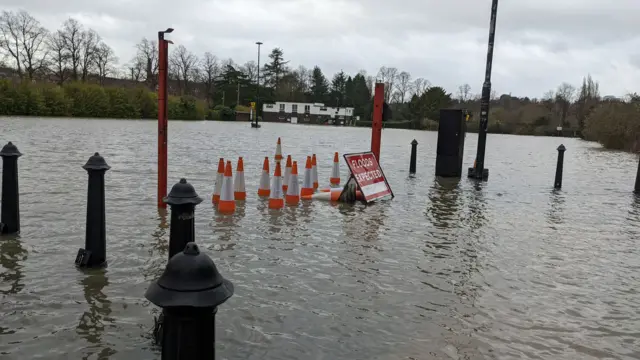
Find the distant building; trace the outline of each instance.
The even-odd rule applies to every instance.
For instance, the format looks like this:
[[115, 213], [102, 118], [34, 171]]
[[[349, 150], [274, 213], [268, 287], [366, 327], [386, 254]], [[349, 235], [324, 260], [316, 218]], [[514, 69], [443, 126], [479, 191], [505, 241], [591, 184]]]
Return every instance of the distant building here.
[[276, 102], [263, 104], [263, 109], [262, 120], [266, 122], [288, 122], [293, 123], [326, 124], [344, 125], [350, 123], [353, 118], [354, 107], [328, 107], [321, 103]]

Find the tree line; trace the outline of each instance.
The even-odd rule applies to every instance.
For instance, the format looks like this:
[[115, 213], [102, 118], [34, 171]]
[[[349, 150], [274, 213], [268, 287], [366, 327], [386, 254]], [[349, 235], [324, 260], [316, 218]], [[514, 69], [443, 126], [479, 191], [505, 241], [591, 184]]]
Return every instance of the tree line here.
[[[136, 51], [133, 58], [123, 62], [97, 32], [72, 18], [66, 19], [58, 30], [45, 29], [38, 20], [25, 11], [3, 11], [0, 17], [0, 47], [5, 67], [11, 69], [11, 74], [4, 76], [22, 80], [0, 84], [0, 114], [21, 114], [26, 115], [57, 114], [64, 116], [116, 115], [121, 113], [131, 117], [154, 117], [157, 105], [152, 105], [157, 87], [158, 61], [157, 40], [142, 38], [135, 46]], [[436, 129], [440, 108], [463, 107], [474, 115], [468, 129], [476, 130], [479, 107], [479, 96], [468, 83], [461, 85], [453, 93], [423, 78], [413, 78], [409, 72], [385, 65], [372, 75], [363, 70], [351, 75], [342, 71], [329, 76], [319, 67], [294, 66], [286, 59], [283, 49], [275, 47], [271, 50], [260, 70], [260, 97], [262, 102], [287, 101], [323, 103], [329, 106], [352, 107], [364, 126], [370, 125], [373, 86], [375, 82], [385, 83], [385, 99], [392, 107], [395, 121], [404, 127], [420, 129]], [[625, 149], [638, 148], [637, 140], [626, 133], [634, 129], [638, 95], [632, 94], [621, 99], [600, 96], [598, 82], [587, 75], [580, 86], [563, 83], [540, 98], [519, 97], [491, 94], [490, 132], [543, 135], [573, 134], [602, 142], [605, 146]], [[258, 65], [253, 59], [240, 64], [231, 59], [221, 59], [209, 51], [199, 55], [181, 45], [170, 45], [169, 74], [170, 110], [179, 118], [233, 118], [233, 110], [245, 110], [250, 101], [256, 101]], [[106, 100], [93, 108], [101, 110], [105, 103], [113, 104], [117, 110], [104, 111], [90, 111], [89, 99], [97, 99], [103, 92]], [[63, 99], [63, 103], [52, 111], [48, 110], [52, 99]], [[138, 102], [122, 104], [124, 94]]]

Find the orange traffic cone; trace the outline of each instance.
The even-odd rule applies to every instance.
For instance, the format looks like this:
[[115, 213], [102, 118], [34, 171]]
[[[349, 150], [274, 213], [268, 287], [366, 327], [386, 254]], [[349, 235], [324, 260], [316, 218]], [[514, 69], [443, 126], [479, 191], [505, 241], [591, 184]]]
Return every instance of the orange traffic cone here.
[[340, 183], [339, 161], [339, 156], [338, 152], [334, 152], [333, 166], [332, 171], [330, 179], [330, 185], [333, 187], [338, 186]]
[[271, 193], [269, 199], [269, 205], [268, 205], [270, 209], [281, 209], [284, 205], [284, 201], [282, 189], [282, 175], [280, 162], [276, 162], [276, 166], [273, 178], [273, 181], [271, 189]]
[[289, 182], [288, 188], [285, 199], [287, 204], [293, 205], [297, 205], [300, 200], [300, 192], [299, 187], [298, 172], [297, 161], [294, 161], [292, 167]]
[[307, 156], [305, 167], [303, 182], [300, 194], [302, 195], [300, 196], [310, 195], [314, 193], [313, 183], [312, 178], [312, 160], [310, 156]]
[[233, 186], [232, 166], [231, 161], [227, 161], [225, 169], [220, 197], [217, 208], [218, 212], [225, 213], [232, 213], [235, 211], [236, 205], [234, 198], [233, 191]]
[[303, 201], [304, 200], [317, 200], [334, 201], [338, 201], [339, 198], [343, 190], [344, 189], [338, 188], [334, 189], [329, 189], [329, 191], [322, 191], [318, 193], [302, 196]]
[[287, 158], [285, 170], [284, 174], [283, 189], [283, 193], [287, 194], [287, 190], [290, 177], [292, 169], [292, 160], [291, 155], [288, 155]]
[[246, 193], [244, 173], [243, 162], [243, 158], [239, 156], [237, 167], [236, 174], [234, 182], [234, 199], [242, 201], [246, 199]]
[[319, 185], [318, 175], [317, 168], [316, 154], [312, 154], [312, 174], [313, 188], [314, 190], [318, 189]]
[[219, 161], [217, 173], [215, 182], [214, 191], [212, 198], [212, 203], [214, 204], [218, 204], [220, 197], [220, 193], [223, 181], [224, 176], [225, 166], [224, 159], [220, 157]]
[[281, 142], [281, 138], [279, 137], [277, 141], [275, 157], [275, 161], [278, 162], [280, 162], [283, 158], [282, 153]]
[[263, 168], [260, 180], [260, 183], [258, 191], [258, 195], [261, 197], [268, 197], [270, 194], [270, 183], [269, 164], [269, 160], [266, 156], [263, 164]]
[[[339, 201], [339, 198], [343, 191], [343, 188], [332, 188], [330, 189], [323, 189], [318, 193], [308, 195], [300, 197], [303, 200], [317, 200], [332, 201], [336, 202]], [[356, 200], [365, 201], [364, 197], [360, 191], [356, 189]]]

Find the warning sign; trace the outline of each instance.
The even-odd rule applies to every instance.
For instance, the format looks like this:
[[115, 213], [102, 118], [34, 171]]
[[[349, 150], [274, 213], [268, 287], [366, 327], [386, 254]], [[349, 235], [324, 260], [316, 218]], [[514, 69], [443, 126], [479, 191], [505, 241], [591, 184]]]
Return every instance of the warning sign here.
[[393, 193], [388, 183], [384, 174], [372, 152], [365, 152], [361, 153], [345, 154], [344, 157], [353, 177], [357, 183], [366, 201], [368, 202], [382, 198], [391, 195], [393, 198]]

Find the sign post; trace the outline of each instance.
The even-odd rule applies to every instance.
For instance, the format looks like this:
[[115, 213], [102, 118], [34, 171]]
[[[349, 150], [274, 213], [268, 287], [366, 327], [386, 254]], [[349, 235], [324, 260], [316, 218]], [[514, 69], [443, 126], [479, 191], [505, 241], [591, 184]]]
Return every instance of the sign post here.
[[366, 202], [369, 202], [390, 196], [392, 199], [394, 195], [382, 170], [379, 165], [376, 156], [372, 151], [367, 152], [347, 154], [343, 155], [351, 173], [351, 177], [347, 183], [354, 179]]

